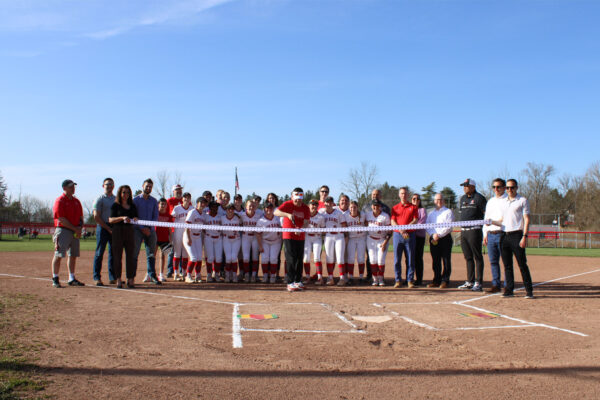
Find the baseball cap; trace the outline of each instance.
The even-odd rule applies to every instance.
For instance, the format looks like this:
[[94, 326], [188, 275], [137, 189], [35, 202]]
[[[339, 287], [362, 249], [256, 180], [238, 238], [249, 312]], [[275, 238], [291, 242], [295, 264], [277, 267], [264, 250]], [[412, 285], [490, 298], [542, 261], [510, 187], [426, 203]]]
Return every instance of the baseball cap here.
[[184, 188], [179, 184], [175, 184], [177, 185], [173, 185], [172, 190], [173, 191], [177, 190], [181, 190]]
[[464, 182], [459, 185], [462, 186], [476, 186], [476, 184], [475, 180], [471, 179], [472, 178], [467, 178]]
[[318, 205], [319, 203], [319, 201], [315, 199], [313, 199], [309, 201], [309, 204]]
[[69, 179], [67, 179], [62, 182], [62, 188], [69, 187], [75, 185], [77, 185], [78, 184]]
[[374, 199], [371, 201], [371, 205], [376, 205], [381, 206], [382, 204], [382, 202], [381, 201], [377, 199]]
[[329, 202], [334, 203], [334, 200], [332, 196], [327, 196], [329, 197], [326, 197], [324, 202], [327, 202], [325, 203]]

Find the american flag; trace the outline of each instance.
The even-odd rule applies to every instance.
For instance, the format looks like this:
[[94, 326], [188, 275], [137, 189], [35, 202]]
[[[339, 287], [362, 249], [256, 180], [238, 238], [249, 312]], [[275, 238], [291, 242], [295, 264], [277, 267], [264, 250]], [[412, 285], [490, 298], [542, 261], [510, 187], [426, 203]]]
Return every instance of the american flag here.
[[239, 183], [237, 171], [237, 166], [235, 169], [235, 189], [236, 195], [239, 190]]

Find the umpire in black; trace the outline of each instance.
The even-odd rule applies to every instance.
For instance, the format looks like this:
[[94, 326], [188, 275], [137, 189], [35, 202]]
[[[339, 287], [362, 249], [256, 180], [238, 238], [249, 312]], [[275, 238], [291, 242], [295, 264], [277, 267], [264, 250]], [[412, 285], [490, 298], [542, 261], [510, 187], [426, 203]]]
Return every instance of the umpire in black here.
[[[482, 226], [461, 227], [461, 246], [467, 265], [467, 281], [462, 285], [458, 287], [460, 289], [478, 291], [482, 291], [484, 264], [482, 252], [482, 243], [483, 239]], [[459, 185], [464, 187], [464, 194], [460, 199], [458, 213], [458, 220], [462, 221], [483, 220], [487, 201], [484, 196], [476, 191], [476, 182], [469, 178]]]

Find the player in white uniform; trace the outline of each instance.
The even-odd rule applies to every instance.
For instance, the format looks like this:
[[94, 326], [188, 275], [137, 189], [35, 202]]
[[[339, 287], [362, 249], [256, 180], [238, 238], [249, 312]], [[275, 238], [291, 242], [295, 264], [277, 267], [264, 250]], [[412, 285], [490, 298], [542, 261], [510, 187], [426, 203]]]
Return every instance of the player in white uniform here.
[[[317, 277], [317, 282], [322, 285], [322, 270], [321, 256], [322, 248], [322, 233], [306, 233], [304, 245], [304, 254], [303, 258], [305, 277], [305, 283], [309, 282], [311, 278], [310, 272], [311, 270], [311, 251], [313, 255], [313, 260], [315, 264]], [[318, 208], [319, 204], [318, 200], [314, 199], [309, 202], [310, 218], [307, 228], [325, 228], [324, 218], [322, 214], [318, 212]]]
[[[363, 278], [365, 264], [366, 242], [366, 237], [367, 235], [365, 231], [359, 232], [351, 232], [353, 231], [347, 233], [346, 257], [346, 281], [350, 283], [354, 278], [354, 265], [355, 259], [358, 263], [359, 271], [359, 279]], [[351, 201], [349, 209], [349, 213], [346, 215], [347, 227], [363, 227], [365, 224], [365, 215], [360, 213], [357, 201]]]
[[325, 249], [328, 275], [327, 285], [331, 286], [335, 284], [333, 276], [335, 263], [337, 262], [340, 276], [340, 280], [344, 280], [344, 259], [345, 241], [344, 234], [334, 229], [347, 226], [345, 217], [341, 211], [333, 208], [334, 201], [332, 197], [327, 197], [325, 201], [325, 210], [322, 214], [326, 228], [332, 228], [325, 235], [324, 245]]
[[[183, 243], [183, 236], [185, 229], [183, 228], [175, 228], [172, 236], [174, 257], [173, 259], [174, 277], [174, 281], [183, 281], [183, 277], [188, 261], [188, 255]], [[185, 220], [189, 211], [193, 209], [191, 202], [191, 194], [187, 192], [183, 194], [182, 203], [173, 208], [171, 215], [174, 219], [174, 223], [185, 223]]]
[[[245, 282], [251, 282], [255, 283], [257, 279], [259, 254], [257, 237], [256, 236], [256, 232], [243, 232], [242, 237], [243, 272]], [[246, 201], [246, 211], [241, 216], [242, 225], [245, 227], [255, 227], [260, 217], [256, 212], [256, 203], [250, 200]], [[250, 256], [252, 256], [252, 275], [250, 278]]]
[[[367, 236], [367, 248], [369, 255], [373, 277], [373, 286], [384, 286], [385, 259], [387, 252], [389, 239], [391, 236], [391, 231], [368, 231]], [[376, 199], [371, 201], [371, 211], [365, 211], [365, 219], [367, 226], [389, 226], [391, 223], [390, 216], [386, 213], [381, 211], [381, 202]]]
[[[238, 282], [237, 272], [238, 266], [237, 264], [238, 260], [238, 255], [241, 244], [241, 236], [239, 231], [223, 230], [223, 248], [225, 255], [225, 282]], [[226, 208], [226, 215], [221, 217], [221, 226], [232, 226], [237, 227], [241, 226], [241, 219], [235, 213], [235, 209], [233, 204], [229, 204]]]
[[[203, 245], [202, 236], [202, 229], [196, 229], [186, 228], [183, 237], [183, 244], [190, 258], [190, 259], [187, 265], [187, 274], [185, 280], [188, 283], [201, 282], [202, 250]], [[203, 197], [199, 197], [196, 202], [196, 208], [188, 212], [185, 222], [189, 224], [200, 225], [204, 224], [204, 217], [203, 210], [207, 203]], [[192, 278], [192, 273], [195, 269], [195, 278]]]
[[226, 215], [226, 211], [227, 207], [229, 204], [230, 200], [230, 196], [229, 192], [223, 191], [220, 196], [220, 206], [218, 213], [221, 217], [222, 216]]
[[[223, 244], [221, 230], [206, 229], [204, 233], [204, 245], [207, 267], [207, 282], [219, 282], [220, 278], [220, 274], [223, 252]], [[212, 225], [217, 226], [221, 225], [221, 216], [218, 215], [219, 204], [213, 201], [209, 203], [209, 213], [204, 215], [204, 225]]]
[[[344, 194], [341, 194], [338, 200], [338, 205], [333, 208], [340, 210], [346, 219], [348, 217], [349, 213], [350, 200], [348, 196]], [[343, 252], [345, 261], [343, 269], [344, 269], [344, 276], [343, 274], [344, 279], [340, 279], [338, 283], [339, 286], [343, 286], [349, 283], [348, 278], [348, 260], [346, 260], [347, 249], [348, 243], [348, 232], [344, 233], [345, 241]], [[342, 274], [340, 270], [340, 278], [342, 278]]]
[[[258, 232], [256, 236], [258, 243], [258, 251], [262, 254], [261, 258], [263, 277], [263, 283], [271, 282], [275, 284], [277, 272], [279, 255], [281, 251], [282, 241], [280, 232]], [[264, 216], [259, 219], [256, 226], [262, 228], [281, 228], [281, 222], [280, 218], [274, 215], [274, 205], [270, 203], [266, 203], [264, 210]]]

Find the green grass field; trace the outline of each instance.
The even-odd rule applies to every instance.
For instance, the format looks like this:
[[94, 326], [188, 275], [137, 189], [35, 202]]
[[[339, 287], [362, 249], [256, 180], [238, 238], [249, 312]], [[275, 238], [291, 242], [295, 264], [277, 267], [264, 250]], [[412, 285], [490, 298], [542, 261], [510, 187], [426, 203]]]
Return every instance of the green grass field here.
[[[26, 238], [22, 239], [18, 239], [15, 235], [4, 235], [0, 241], [0, 252], [29, 252], [52, 251], [54, 247], [50, 235], [39, 236], [39, 238], [30, 240]], [[557, 256], [578, 257], [600, 257], [600, 249], [584, 249], [562, 248], [540, 248], [532, 247], [527, 249], [527, 255]], [[94, 251], [96, 243], [94, 236], [93, 238], [80, 240], [80, 251]], [[461, 253], [461, 246], [453, 246], [453, 253]], [[429, 246], [425, 246], [425, 253], [429, 254]], [[389, 251], [394, 250], [390, 244]]]

